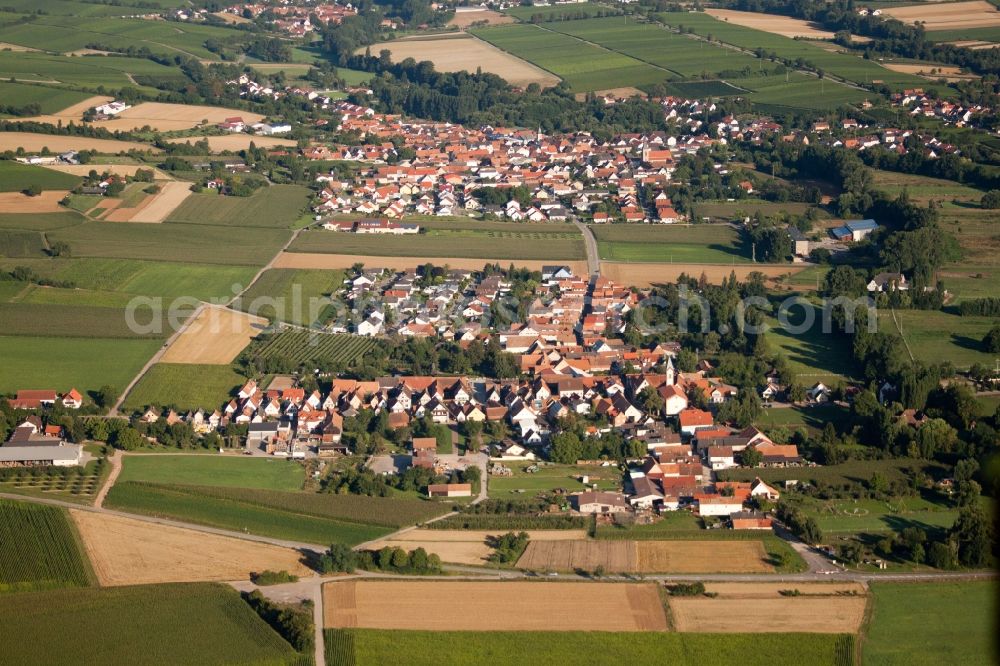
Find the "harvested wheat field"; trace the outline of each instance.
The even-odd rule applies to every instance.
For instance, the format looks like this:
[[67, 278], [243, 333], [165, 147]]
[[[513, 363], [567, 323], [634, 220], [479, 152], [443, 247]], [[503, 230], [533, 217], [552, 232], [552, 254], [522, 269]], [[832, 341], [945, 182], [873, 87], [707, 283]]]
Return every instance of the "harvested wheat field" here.
[[70, 514], [80, 534], [86, 551], [101, 585], [110, 586], [175, 582], [214, 581], [248, 579], [250, 572], [266, 570], [285, 570], [291, 573], [308, 576], [312, 573], [300, 561], [302, 556], [295, 550], [254, 542], [106, 514], [71, 509]]
[[681, 574], [704, 573], [762, 573], [774, 571], [766, 561], [767, 554], [760, 541], [592, 541], [566, 541], [540, 542], [532, 540], [516, 565], [521, 569], [568, 571], [576, 570], [593, 571], [599, 566], [610, 572], [672, 573]]
[[960, 67], [935, 64], [893, 63], [883, 63], [883, 66], [890, 70], [910, 74], [918, 75], [932, 80], [943, 79], [950, 81], [957, 81], [981, 78], [977, 75], [969, 73], [963, 73]]
[[295, 146], [296, 142], [290, 139], [234, 133], [221, 136], [197, 136], [169, 139], [173, 143], [194, 143], [203, 139], [207, 139], [209, 147], [212, 152], [248, 150], [251, 141], [256, 147], [265, 148]]
[[55, 113], [25, 118], [21, 120], [57, 125], [61, 122], [66, 125], [69, 121], [81, 122], [84, 112], [91, 108], [113, 101], [113, 97], [100, 95], [91, 97], [82, 101], [65, 108]]
[[995, 6], [985, 0], [970, 0], [965, 2], [920, 4], [913, 6], [883, 8], [882, 13], [905, 23], [922, 23], [927, 31], [988, 27], [1000, 25], [1000, 13]]
[[755, 29], [792, 38], [799, 37], [814, 39], [830, 39], [834, 38], [834, 33], [826, 30], [816, 28], [813, 24], [807, 21], [784, 16], [735, 10], [721, 9], [705, 9], [706, 13], [720, 20]]
[[[503, 535], [506, 531], [446, 530], [421, 529], [405, 532], [391, 539], [381, 540], [374, 543], [368, 548], [375, 550], [388, 546], [411, 550], [422, 546], [428, 553], [436, 554], [445, 562], [470, 565], [485, 565], [492, 550], [487, 544], [487, 537]], [[561, 540], [586, 540], [586, 532], [582, 530], [528, 530], [530, 542]]]
[[653, 584], [522, 582], [433, 582], [345, 581], [324, 585], [324, 626], [328, 628], [356, 627], [386, 629], [478, 631], [667, 631], [667, 626], [657, 587]]
[[241, 16], [227, 12], [218, 11], [220, 12], [213, 12], [212, 15], [227, 23], [234, 24], [239, 24], [250, 23], [251, 20]]
[[457, 7], [453, 18], [449, 21], [448, 25], [457, 27], [464, 30], [474, 23], [483, 22], [489, 25], [497, 25], [513, 23], [515, 18], [505, 14], [490, 10], [478, 8], [469, 8]]
[[222, 365], [231, 363], [256, 335], [268, 325], [268, 321], [264, 318], [242, 313], [219, 307], [205, 306], [199, 315], [183, 333], [177, 337], [163, 355], [160, 361], [167, 363]]
[[129, 222], [150, 223], [160, 223], [181, 204], [186, 198], [192, 194], [190, 182], [160, 182], [161, 191], [149, 198], [145, 205], [130, 218]]
[[172, 176], [153, 166], [147, 165], [129, 165], [88, 163], [75, 165], [65, 164], [43, 165], [48, 169], [79, 176], [87, 176], [92, 170], [101, 173], [106, 171], [119, 176], [133, 176], [140, 169], [153, 172], [155, 180], [173, 180]]
[[0, 192], [0, 212], [7, 213], [37, 213], [60, 212], [66, 210], [58, 204], [69, 192], [65, 190], [59, 191], [44, 191], [36, 196], [28, 196], [19, 192]]
[[[855, 633], [859, 630], [864, 616], [866, 601], [863, 589], [851, 588], [845, 592], [856, 592], [856, 595], [837, 593], [845, 586], [829, 586], [825, 590], [822, 583], [806, 584], [791, 582], [783, 584], [735, 583], [706, 585], [708, 592], [718, 592], [718, 597], [671, 597], [669, 603], [675, 630], [683, 632], [732, 633], [739, 632], [764, 633], [779, 632]], [[803, 596], [780, 596], [778, 589], [799, 589]], [[753, 618], [767, 618], [762, 621], [753, 621]]]
[[106, 154], [115, 154], [133, 150], [142, 151], [161, 152], [156, 148], [150, 145], [137, 142], [64, 135], [54, 135], [23, 132], [0, 132], [0, 151], [15, 150], [20, 147], [29, 152], [37, 152], [46, 147], [53, 152], [63, 152], [71, 150], [92, 150]]
[[203, 124], [214, 124], [219, 123], [230, 117], [241, 117], [246, 124], [256, 123], [263, 119], [263, 115], [245, 111], [212, 106], [190, 105], [154, 102], [144, 102], [122, 112], [109, 120], [94, 122], [93, 126], [115, 131], [129, 131], [148, 126], [157, 131], [172, 131], [189, 129]]
[[637, 551], [638, 571], [646, 573], [762, 573], [773, 572], [773, 567], [767, 563], [767, 554], [761, 541], [755, 540], [728, 541], [724, 540], [698, 541], [678, 540], [674, 541], [640, 541], [636, 543]]
[[[390, 50], [394, 63], [411, 57], [418, 61], [432, 61], [437, 71], [445, 72], [466, 71], [474, 73], [477, 68], [499, 75], [515, 86], [526, 86], [531, 83], [537, 83], [544, 87], [557, 85], [560, 78], [465, 32], [436, 38], [409, 38], [374, 44], [369, 48], [373, 54], [385, 49]], [[358, 51], [363, 53], [365, 48]]]
[[577, 275], [587, 275], [587, 262], [577, 260], [563, 261], [516, 260], [506, 259], [478, 259], [443, 257], [376, 256], [315, 253], [282, 252], [275, 262], [272, 268], [327, 269], [337, 269], [348, 268], [359, 262], [371, 267], [389, 267], [401, 270], [420, 267], [429, 262], [438, 265], [447, 265], [453, 269], [474, 270], [481, 270], [486, 263], [498, 263], [505, 267], [511, 264], [532, 270], [541, 270], [542, 266], [556, 263], [570, 267]]
[[698, 278], [704, 273], [708, 282], [720, 284], [734, 272], [739, 280], [744, 280], [751, 272], [760, 272], [770, 278], [794, 274], [803, 270], [806, 266], [798, 265], [741, 264], [737, 265], [713, 264], [689, 264], [612, 262], [601, 260], [601, 276], [629, 286], [646, 287], [656, 284], [675, 282], [682, 273]]

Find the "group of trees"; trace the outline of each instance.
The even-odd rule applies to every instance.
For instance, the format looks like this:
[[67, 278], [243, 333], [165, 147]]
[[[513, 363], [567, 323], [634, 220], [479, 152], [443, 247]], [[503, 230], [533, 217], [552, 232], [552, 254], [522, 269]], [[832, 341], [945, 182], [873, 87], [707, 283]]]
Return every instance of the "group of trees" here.
[[343, 544], [333, 544], [319, 559], [316, 565], [320, 573], [352, 572], [358, 569], [408, 574], [436, 574], [442, 571], [440, 557], [436, 554], [429, 554], [421, 547], [409, 552], [401, 548], [388, 546], [378, 550], [355, 551]]
[[309, 599], [296, 605], [282, 604], [269, 600], [258, 589], [250, 592], [241, 593], [243, 598], [259, 616], [286, 640], [290, 643], [297, 652], [311, 656], [315, 643], [315, 639], [312, 604]]
[[524, 531], [518, 532], [508, 532], [502, 535], [487, 537], [487, 544], [495, 550], [489, 555], [488, 560], [498, 564], [515, 564], [524, 552], [527, 547], [529, 541], [529, 537], [528, 533]]
[[622, 461], [644, 457], [646, 451], [645, 443], [637, 440], [628, 441], [615, 429], [611, 429], [607, 432], [602, 432], [597, 436], [587, 435], [586, 426], [591, 424], [582, 418], [573, 415], [559, 420], [558, 432], [551, 437], [549, 458], [554, 462], [565, 464], [574, 464], [579, 460], [595, 460], [603, 458]]

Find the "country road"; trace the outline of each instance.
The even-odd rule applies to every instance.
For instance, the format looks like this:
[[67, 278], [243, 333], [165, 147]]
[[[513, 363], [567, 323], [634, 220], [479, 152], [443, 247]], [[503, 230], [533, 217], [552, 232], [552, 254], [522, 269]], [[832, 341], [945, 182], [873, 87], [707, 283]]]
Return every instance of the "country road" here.
[[574, 219], [574, 224], [580, 231], [584, 238], [588, 269], [588, 273], [591, 277], [600, 275], [600, 261], [597, 243], [589, 226]]

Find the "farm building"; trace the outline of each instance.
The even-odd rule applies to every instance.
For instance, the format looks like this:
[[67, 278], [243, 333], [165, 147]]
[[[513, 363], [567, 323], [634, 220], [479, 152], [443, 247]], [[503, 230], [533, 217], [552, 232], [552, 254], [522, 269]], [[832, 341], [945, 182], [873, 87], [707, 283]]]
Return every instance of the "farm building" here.
[[611, 492], [605, 492], [589, 491], [575, 495], [573, 500], [576, 505], [576, 509], [581, 513], [592, 514], [602, 514], [623, 513], [627, 512], [628, 508], [625, 498], [622, 494]]
[[808, 239], [797, 227], [789, 226], [787, 231], [792, 242], [792, 248], [794, 256], [803, 257], [808, 256], [810, 251], [810, 242]]
[[35, 423], [29, 421], [16, 428], [10, 438], [0, 448], [0, 467], [29, 466], [75, 466], [80, 464], [82, 459], [82, 445], [66, 443], [61, 437], [41, 433]]
[[860, 220], [848, 221], [843, 226], [834, 228], [830, 231], [837, 240], [844, 240], [856, 242], [862, 240], [880, 226], [873, 219]]
[[744, 530], [748, 529], [755, 530], [768, 530], [772, 529], [772, 519], [759, 512], [749, 511], [741, 511], [730, 516], [731, 525], [734, 530]]
[[742, 511], [743, 505], [742, 500], [735, 496], [713, 495], [702, 495], [696, 497], [698, 508], [698, 512], [700, 516], [728, 516], [738, 513]]
[[428, 497], [470, 497], [472, 494], [472, 484], [464, 483], [459, 484], [432, 484], [428, 486]]

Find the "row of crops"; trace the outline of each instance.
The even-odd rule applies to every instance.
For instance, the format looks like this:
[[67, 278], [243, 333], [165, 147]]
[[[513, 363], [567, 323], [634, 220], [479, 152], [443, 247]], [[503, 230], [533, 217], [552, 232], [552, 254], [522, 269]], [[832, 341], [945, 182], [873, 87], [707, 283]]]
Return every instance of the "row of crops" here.
[[88, 586], [92, 580], [92, 573], [80, 550], [75, 532], [65, 511], [60, 508], [25, 504], [0, 500], [0, 592], [57, 588], [69, 586]]
[[347, 334], [328, 334], [299, 330], [286, 330], [277, 334], [256, 351], [261, 358], [277, 357], [296, 362], [303, 362], [321, 359], [336, 363], [351, 364], [375, 347], [375, 342], [369, 338]]

